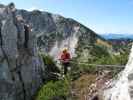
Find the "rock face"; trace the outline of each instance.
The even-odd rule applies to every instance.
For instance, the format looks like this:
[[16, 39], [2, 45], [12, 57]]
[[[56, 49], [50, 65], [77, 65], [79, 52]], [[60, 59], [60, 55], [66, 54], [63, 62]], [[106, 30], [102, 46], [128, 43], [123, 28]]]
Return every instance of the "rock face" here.
[[41, 12], [36, 10], [31, 12], [28, 12], [24, 10], [19, 10], [19, 12], [24, 18], [27, 22], [31, 24], [33, 30], [37, 35], [38, 40], [37, 43], [38, 46], [41, 51], [44, 51], [49, 53], [56, 58], [60, 50], [60, 48], [66, 47], [70, 47], [69, 48], [72, 54], [74, 51], [74, 49], [72, 49], [76, 46], [78, 39], [78, 35], [82, 33], [80, 31], [79, 33], [80, 25], [80, 24], [75, 21], [71, 19], [68, 19], [58, 15], [54, 15], [46, 12]]
[[60, 51], [63, 47], [68, 47], [70, 51], [72, 56], [75, 56], [75, 49], [78, 48], [83, 47], [80, 49], [84, 50], [86, 48], [88, 48], [91, 44], [95, 44], [96, 43], [98, 39], [104, 42], [108, 42], [102, 38], [93, 31], [86, 27], [74, 20], [69, 18], [65, 18], [59, 15], [52, 14], [47, 12], [43, 12], [36, 10], [30, 12], [23, 10], [18, 10], [18, 13], [23, 16], [23, 17], [26, 21], [26, 22], [31, 24], [33, 31], [36, 35], [38, 39], [37, 38], [37, 43], [39, 50], [43, 51], [48, 53], [55, 58], [59, 55]]
[[[26, 42], [26, 36], [27, 36], [24, 31], [24, 23], [20, 21], [22, 20], [17, 20], [16, 17], [17, 11], [13, 11], [13, 9], [9, 7], [11, 6], [6, 6], [0, 5], [0, 100], [30, 100], [32, 95], [35, 93], [42, 83], [42, 77], [41, 73], [43, 70], [43, 65], [41, 59], [39, 59], [37, 52], [37, 39], [34, 33], [29, 33], [29, 37], [27, 43]], [[29, 47], [25, 47], [24, 43], [26, 43], [28, 46]]]
[[[61, 16], [48, 13], [49, 12], [41, 12], [37, 10], [30, 12], [23, 10], [19, 10], [15, 9], [14, 4], [7, 5], [9, 6], [0, 5], [0, 100], [28, 100], [33, 99], [30, 97], [32, 97], [43, 82], [44, 75], [43, 72], [45, 72], [45, 67], [47, 67], [43, 65], [42, 61], [38, 56], [38, 50], [41, 51], [48, 53], [54, 57], [57, 58], [58, 54], [60, 53], [60, 49], [64, 47], [68, 47], [73, 57], [74, 55], [75, 57], [75, 50], [80, 49], [79, 51], [84, 52], [89, 49], [89, 46], [95, 44], [98, 38], [102, 41], [103, 45], [106, 41], [96, 34], [96, 33], [82, 25], [74, 20], [69, 18], [65, 18]], [[29, 23], [32, 28], [32, 32], [29, 33], [25, 33], [24, 24], [25, 23]], [[81, 55], [82, 57], [87, 55]]]

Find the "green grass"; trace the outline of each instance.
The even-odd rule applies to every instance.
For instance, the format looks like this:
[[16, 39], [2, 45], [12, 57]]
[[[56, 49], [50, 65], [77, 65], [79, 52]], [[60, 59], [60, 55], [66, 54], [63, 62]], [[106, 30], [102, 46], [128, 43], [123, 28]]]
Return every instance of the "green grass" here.
[[63, 79], [65, 80], [54, 81], [56, 82], [51, 81], [46, 84], [42, 87], [38, 93], [38, 94], [35, 100], [52, 100], [53, 97], [67, 97], [69, 93], [69, 84], [67, 80], [68, 79]]

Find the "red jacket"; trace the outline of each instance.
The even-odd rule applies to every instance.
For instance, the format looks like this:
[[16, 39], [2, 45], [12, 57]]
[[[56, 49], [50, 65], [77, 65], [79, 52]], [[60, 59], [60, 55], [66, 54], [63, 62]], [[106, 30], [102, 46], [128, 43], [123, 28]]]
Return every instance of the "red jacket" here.
[[69, 62], [71, 57], [70, 58], [70, 53], [66, 52], [67, 53], [62, 53], [60, 58], [63, 63], [68, 63]]

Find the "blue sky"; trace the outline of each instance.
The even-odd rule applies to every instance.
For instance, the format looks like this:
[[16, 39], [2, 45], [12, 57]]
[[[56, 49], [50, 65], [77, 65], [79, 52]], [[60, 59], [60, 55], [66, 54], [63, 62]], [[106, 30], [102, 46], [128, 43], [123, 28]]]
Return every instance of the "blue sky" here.
[[0, 3], [7, 4], [11, 2], [13, 2], [15, 3], [17, 8], [32, 10], [33, 9], [39, 9], [58, 14], [63, 15], [61, 16], [72, 18], [76, 20], [93, 30], [98, 33], [133, 33], [133, 0], [0, 0]]

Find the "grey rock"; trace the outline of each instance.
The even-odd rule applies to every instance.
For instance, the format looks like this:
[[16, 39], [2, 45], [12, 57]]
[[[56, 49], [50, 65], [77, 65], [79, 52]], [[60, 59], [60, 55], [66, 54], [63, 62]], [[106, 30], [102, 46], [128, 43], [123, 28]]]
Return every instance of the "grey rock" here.
[[30, 100], [37, 90], [42, 84], [43, 83], [42, 78], [42, 73], [40, 73], [44, 70], [42, 68], [44, 67], [42, 61], [38, 56], [37, 47], [36, 36], [32, 36], [36, 34], [31, 33], [33, 32], [29, 33], [29, 41], [28, 46], [26, 49], [24, 46], [25, 38], [24, 27], [24, 23], [17, 21], [15, 16], [17, 16], [16, 13], [12, 12], [10, 8], [7, 6], [0, 6], [0, 43], [1, 41], [0, 46], [0, 100]]

